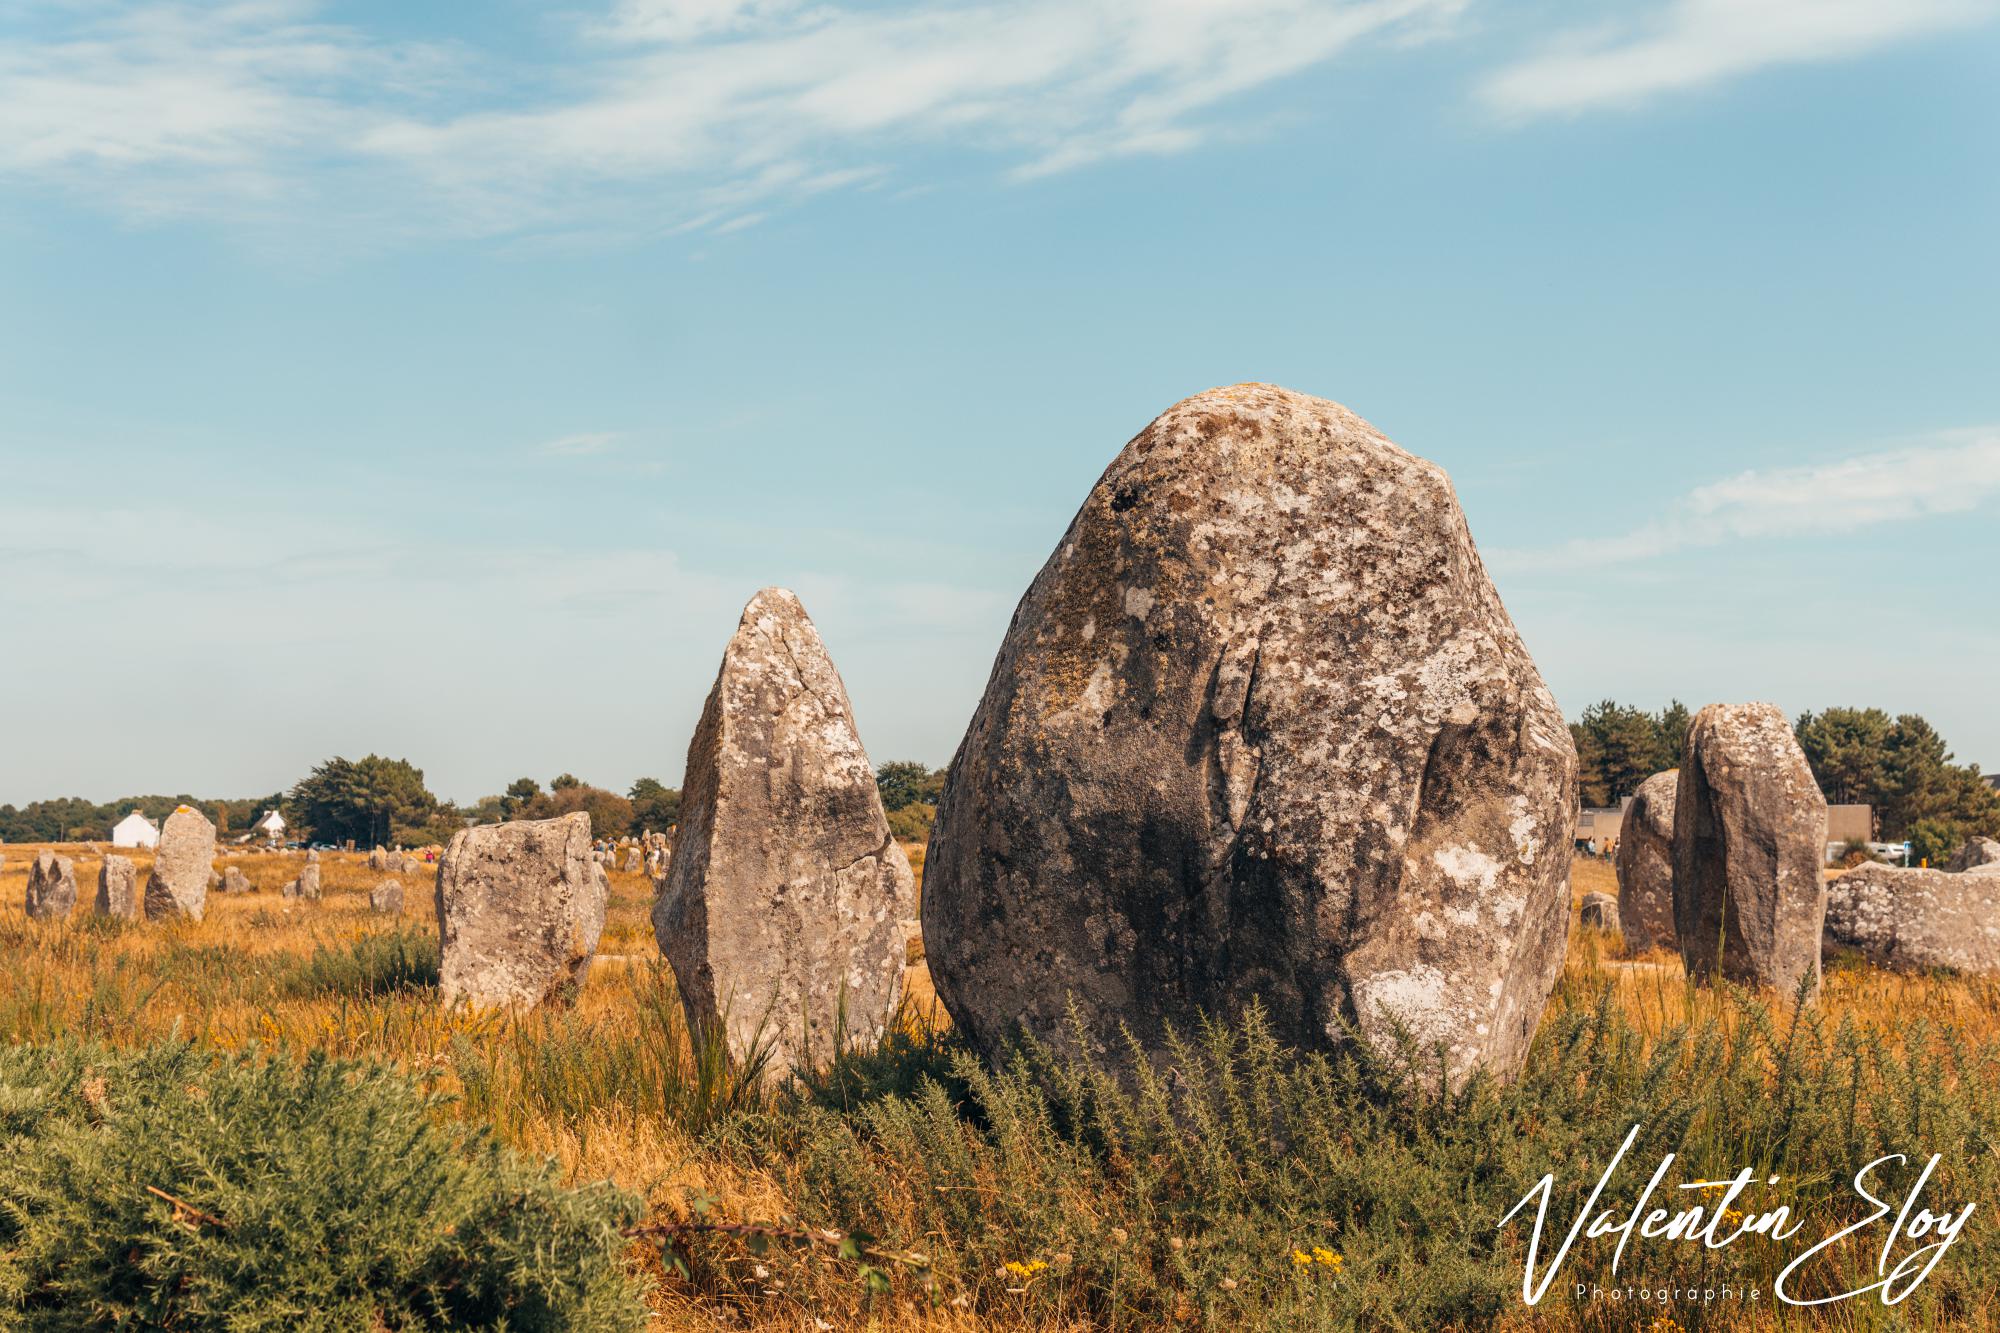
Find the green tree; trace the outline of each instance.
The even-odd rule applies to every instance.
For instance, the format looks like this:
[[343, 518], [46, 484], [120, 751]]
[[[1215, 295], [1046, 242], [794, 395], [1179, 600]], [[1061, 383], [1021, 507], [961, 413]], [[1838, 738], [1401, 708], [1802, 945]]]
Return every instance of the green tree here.
[[351, 839], [359, 845], [382, 845], [398, 839], [400, 833], [410, 832], [412, 841], [427, 840], [426, 827], [438, 812], [439, 802], [425, 786], [422, 771], [401, 759], [390, 759], [371, 754], [358, 762], [336, 757], [318, 766], [292, 789], [291, 800], [304, 826], [316, 837], [330, 842]]
[[1684, 757], [1687, 736], [1692, 719], [1691, 711], [1677, 698], [1657, 715], [1656, 723], [1660, 741], [1660, 757], [1663, 769], [1680, 767]]
[[631, 828], [634, 807], [630, 801], [614, 792], [571, 778], [568, 782], [559, 781], [551, 784], [551, 791], [537, 797], [524, 808], [523, 817], [533, 819], [554, 818], [580, 810], [589, 815], [593, 838], [608, 839], [622, 836]]
[[633, 813], [629, 832], [636, 835], [649, 831], [664, 832], [678, 823], [681, 794], [678, 789], [669, 788], [655, 779], [642, 777], [635, 782], [627, 794]]
[[943, 770], [934, 771], [918, 761], [892, 761], [880, 765], [875, 774], [885, 812], [894, 812], [914, 803], [935, 804], [941, 793], [945, 775]]
[[1670, 766], [1659, 719], [1646, 711], [1607, 699], [1586, 709], [1571, 731], [1579, 754], [1579, 786], [1582, 803], [1592, 806], [1611, 806], [1633, 793], [1646, 778]]
[[1914, 857], [1938, 860], [1969, 836], [2000, 833], [2000, 796], [1983, 782], [1976, 767], [1957, 764], [1943, 737], [1919, 714], [1891, 716], [1881, 709], [1830, 708], [1819, 713], [1806, 712], [1796, 722], [1796, 734], [1817, 781], [1831, 803], [1872, 805], [1879, 836], [1891, 841], [1911, 840]]
[[566, 772], [551, 780], [550, 787], [552, 791], [562, 791], [577, 788], [584, 785], [581, 780], [571, 773]]
[[503, 796], [499, 798], [502, 812], [507, 819], [519, 818], [520, 812], [543, 793], [540, 784], [532, 778], [524, 777], [515, 780], [508, 785]]

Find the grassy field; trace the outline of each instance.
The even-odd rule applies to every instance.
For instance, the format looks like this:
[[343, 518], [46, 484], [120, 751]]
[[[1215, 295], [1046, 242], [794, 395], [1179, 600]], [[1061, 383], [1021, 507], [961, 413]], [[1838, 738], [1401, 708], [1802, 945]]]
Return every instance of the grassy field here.
[[[1762, 1307], [1641, 1308], [1555, 1295], [1531, 1312], [1518, 1301], [1525, 1231], [1494, 1224], [1544, 1169], [1566, 1173], [1559, 1201], [1587, 1188], [1631, 1123], [1644, 1118], [1697, 1169], [1783, 1171], [1798, 1207], [1844, 1218], [1846, 1180], [1870, 1148], [1948, 1153], [1935, 1185], [1992, 1205], [1999, 1101], [1992, 1058], [2000, 991], [1987, 980], [1894, 976], [1835, 960], [1816, 1019], [1793, 1025], [1779, 1005], [1689, 986], [1672, 955], [1625, 958], [1616, 936], [1580, 931], [1528, 1073], [1515, 1089], [1438, 1093], [1416, 1055], [1353, 1076], [1261, 1048], [1256, 1032], [1216, 1033], [1190, 1047], [1185, 1092], [1218, 1108], [1187, 1144], [1188, 1111], [1155, 1108], [1054, 1068], [1054, 1095], [1030, 1077], [987, 1079], [944, 1034], [920, 960], [912, 960], [908, 1035], [783, 1095], [749, 1086], [688, 1038], [647, 920], [652, 888], [643, 875], [616, 873], [599, 962], [576, 1002], [564, 1010], [478, 1017], [438, 1005], [431, 869], [406, 874], [403, 915], [372, 915], [366, 895], [381, 879], [356, 856], [325, 856], [321, 902], [281, 899], [298, 857], [226, 854], [257, 889], [246, 896], [212, 894], [202, 923], [120, 924], [90, 917], [98, 853], [74, 846], [80, 909], [67, 923], [31, 923], [20, 907], [32, 847], [7, 846], [0, 876], [0, 1032], [16, 1043], [83, 1037], [125, 1047], [179, 1036], [222, 1051], [315, 1052], [390, 1061], [517, 1149], [554, 1159], [572, 1182], [611, 1180], [641, 1196], [651, 1219], [629, 1251], [662, 1328], [1299, 1327], [1735, 1328], [1777, 1326], [1768, 1256], [1696, 1254], [1685, 1275], [1764, 1282]], [[1979, 1235], [1980, 1217], [1917, 1296], [1891, 1311], [1859, 1300], [1789, 1316], [1785, 1327], [1992, 1327], [1993, 1249]], [[1616, 891], [1608, 862], [1578, 862], [1573, 892]], [[1565, 1270], [1615, 1286], [1603, 1245]], [[1866, 1272], [1873, 1252], [1857, 1240], [1832, 1251], [1843, 1271]]]

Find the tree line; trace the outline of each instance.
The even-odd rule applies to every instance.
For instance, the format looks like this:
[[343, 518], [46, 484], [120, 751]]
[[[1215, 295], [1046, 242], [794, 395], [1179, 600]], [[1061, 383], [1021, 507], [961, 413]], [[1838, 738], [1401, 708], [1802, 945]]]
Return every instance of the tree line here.
[[[2000, 794], [1986, 783], [1976, 764], [1959, 764], [1941, 734], [1919, 714], [1891, 715], [1878, 708], [1839, 707], [1802, 713], [1795, 721], [1796, 737], [1828, 802], [1835, 804], [1867, 804], [1873, 808], [1878, 840], [1912, 843], [1913, 856], [1937, 863], [1972, 835], [2000, 837]], [[1584, 806], [1613, 807], [1652, 774], [1681, 765], [1691, 713], [1678, 699], [1656, 713], [1606, 700], [1588, 707], [1571, 727], [1579, 758], [1579, 793]]]
[[[355, 760], [337, 756], [318, 765], [289, 789], [259, 798], [201, 798], [189, 794], [136, 796], [101, 804], [78, 798], [43, 799], [21, 807], [0, 804], [0, 842], [19, 843], [108, 840], [113, 827], [135, 808], [157, 824], [182, 804], [203, 811], [225, 836], [247, 832], [264, 811], [277, 808], [286, 821], [290, 838], [338, 844], [350, 840], [362, 847], [443, 843], [465, 825], [519, 819], [547, 819], [581, 810], [589, 816], [594, 838], [607, 839], [668, 830], [678, 823], [681, 792], [651, 777], [641, 778], [622, 794], [564, 773], [543, 784], [530, 776], [516, 779], [501, 792], [462, 806], [440, 798], [428, 788], [422, 770], [405, 759], [370, 754]], [[880, 765], [876, 779], [894, 833], [902, 839], [920, 841], [928, 836], [945, 772], [915, 761], [894, 761]]]

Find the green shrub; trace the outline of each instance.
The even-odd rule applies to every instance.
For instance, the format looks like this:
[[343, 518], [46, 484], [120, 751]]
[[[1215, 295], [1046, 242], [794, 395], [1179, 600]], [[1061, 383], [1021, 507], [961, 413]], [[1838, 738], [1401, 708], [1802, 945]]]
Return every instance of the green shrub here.
[[887, 812], [886, 816], [891, 833], [897, 839], [908, 842], [926, 842], [930, 836], [936, 817], [936, 806], [918, 801]]
[[410, 928], [358, 937], [338, 947], [315, 944], [312, 955], [295, 963], [281, 979], [280, 992], [291, 998], [335, 995], [366, 999], [402, 991], [435, 988], [439, 977], [440, 947], [436, 933]]
[[[1528, 1222], [1499, 1220], [1547, 1171], [1557, 1181], [1550, 1224], [1565, 1228], [1633, 1125], [1643, 1126], [1615, 1188], [1628, 1205], [1654, 1164], [1678, 1153], [1680, 1171], [1667, 1185], [1746, 1167], [1783, 1178], [1778, 1195], [1819, 1239], [1867, 1214], [1849, 1183], [1870, 1159], [1892, 1152], [1944, 1155], [1926, 1196], [1945, 1207], [2000, 1198], [2000, 1057], [1916, 1020], [1886, 1032], [1791, 1017], [1735, 996], [1722, 1016], [1648, 1040], [1631, 1026], [1608, 992], [1564, 994], [1553, 1007], [1522, 1078], [1508, 1087], [1483, 1079], [1458, 1092], [1443, 1091], [1434, 1061], [1407, 1043], [1399, 1051], [1332, 1061], [1279, 1047], [1260, 1015], [1176, 1043], [1164, 1073], [1127, 1087], [1092, 1063], [1034, 1047], [995, 1072], [949, 1041], [896, 1040], [852, 1069], [816, 1074], [809, 1084], [747, 1119], [726, 1140], [745, 1161], [788, 1182], [784, 1216], [724, 1220], [776, 1224], [791, 1292], [814, 1288], [823, 1307], [888, 1298], [947, 1302], [1033, 1326], [1483, 1329], [1531, 1314], [1520, 1304]], [[1582, 1242], [1562, 1279], [1607, 1285], [1669, 1273], [1680, 1282], [1761, 1282], [1767, 1307], [1776, 1270], [1802, 1245], [1669, 1246], [1610, 1271], [1611, 1242]], [[2000, 1282], [2000, 1255], [1969, 1230], [1966, 1239], [1896, 1313], [1897, 1327], [1991, 1327], [1990, 1292]], [[696, 1291], [735, 1305], [769, 1300], [772, 1287], [742, 1278], [744, 1232], [694, 1230], [677, 1238]], [[1533, 1316], [1626, 1328], [1629, 1311], [1595, 1313], [1569, 1302], [1562, 1286]], [[1838, 1253], [1846, 1290], [1877, 1280], [1871, 1245]], [[1688, 1329], [1738, 1327], [1736, 1306], [1674, 1308]], [[811, 1239], [829, 1228], [849, 1236], [857, 1267], [824, 1263], [825, 1250]], [[1840, 1308], [1857, 1320], [1871, 1317], [1862, 1300]]]
[[480, 1134], [442, 1119], [436, 1101], [394, 1071], [311, 1056], [302, 1061], [204, 1054], [183, 1043], [127, 1051], [73, 1044], [0, 1048], [0, 1128], [9, 1149], [0, 1163], [0, 1326], [32, 1328], [325, 1329], [637, 1329], [645, 1310], [624, 1265], [621, 1229], [636, 1217], [637, 1201], [608, 1187], [564, 1190], [548, 1168], [529, 1165]]

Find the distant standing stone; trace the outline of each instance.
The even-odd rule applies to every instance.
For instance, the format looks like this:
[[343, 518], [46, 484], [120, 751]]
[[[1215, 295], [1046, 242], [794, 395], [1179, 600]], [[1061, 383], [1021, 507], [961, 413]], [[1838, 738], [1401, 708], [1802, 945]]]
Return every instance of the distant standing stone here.
[[153, 865], [145, 890], [144, 910], [148, 920], [183, 915], [199, 921], [204, 914], [215, 846], [215, 827], [205, 816], [190, 807], [181, 806], [164, 822]]
[[638, 873], [644, 868], [644, 860], [643, 855], [636, 845], [627, 847], [623, 868], [626, 873]]
[[1621, 931], [1621, 916], [1619, 900], [1604, 893], [1593, 892], [1585, 895], [1580, 904], [1579, 921], [1582, 926], [1610, 932]]
[[367, 858], [366, 865], [371, 872], [381, 873], [389, 870], [389, 853], [382, 847], [378, 845], [372, 849]]
[[321, 897], [320, 876], [320, 866], [315, 862], [308, 861], [301, 869], [299, 876], [282, 887], [282, 897], [296, 899], [317, 900]]
[[477, 1006], [530, 1005], [557, 998], [585, 978], [603, 926], [609, 886], [601, 868], [591, 861], [589, 816], [581, 811], [552, 819], [477, 826], [456, 832], [439, 864], [435, 892], [441, 944], [440, 992], [447, 1003], [463, 999]]
[[225, 869], [222, 880], [221, 891], [226, 894], [247, 894], [253, 891], [253, 885], [238, 867], [231, 865]]
[[767, 587], [749, 601], [726, 651], [688, 751], [681, 810], [681, 836], [652, 916], [657, 940], [675, 973], [692, 1028], [724, 1024], [731, 1048], [740, 1058], [759, 1042], [771, 1045], [773, 1074], [828, 1056], [843, 1012], [850, 1037], [872, 1044], [898, 1006], [905, 959], [905, 922], [915, 914], [914, 879], [907, 858], [892, 838], [843, 683], [801, 601], [788, 590]]
[[1827, 901], [1822, 869], [1826, 847], [1827, 806], [1784, 713], [1771, 704], [1705, 706], [1693, 720], [1676, 793], [1673, 888], [1678, 942], [1689, 976], [1701, 981], [1719, 975], [1741, 984], [1773, 989], [1788, 1001], [1803, 977], [1813, 998], [1819, 987], [1821, 940]]
[[1984, 836], [1970, 838], [1948, 861], [1944, 868], [1949, 873], [1967, 873], [2000, 872], [2000, 841]]
[[1878, 966], [1906, 972], [1938, 968], [1969, 974], [2000, 974], [2000, 874], [1950, 872], [1933, 869], [1901, 868], [1869, 863], [1844, 872], [1829, 883], [1825, 935], [1828, 946], [1854, 948]]
[[390, 880], [378, 885], [370, 894], [370, 907], [372, 912], [384, 914], [400, 914], [403, 908], [404, 896], [403, 886], [400, 881]]
[[1641, 953], [1653, 948], [1674, 948], [1676, 943], [1673, 901], [1673, 831], [1679, 774], [1678, 770], [1668, 770], [1651, 776], [1639, 785], [1623, 819], [1615, 855], [1619, 916], [1629, 953]]
[[922, 933], [935, 984], [959, 1031], [994, 1060], [1016, 1031], [1067, 1044], [1072, 1001], [1089, 1047], [1113, 1064], [1127, 1060], [1122, 1024], [1146, 1054], [1165, 1057], [1167, 1027], [1190, 1035], [1205, 1016], [1233, 1022], [1256, 1002], [1282, 1041], [1307, 1050], [1336, 1050], [1355, 1032], [1382, 1048], [1401, 1030], [1442, 1058], [1453, 1084], [1482, 1067], [1505, 1079], [1520, 1068], [1562, 966], [1570, 909], [1567, 880], [1576, 814], [1576, 758], [1568, 727], [1485, 571], [1448, 477], [1337, 403], [1250, 383], [1206, 392], [1169, 408], [1112, 461], [1017, 607], [978, 708], [951, 766], [927, 856]]
[[124, 856], [112, 854], [105, 857], [100, 870], [94, 908], [97, 915], [132, 920], [138, 917], [140, 909], [136, 868], [133, 862]]
[[72, 859], [47, 851], [39, 852], [30, 867], [25, 894], [25, 912], [32, 919], [48, 919], [66, 917], [73, 909], [78, 898]]

